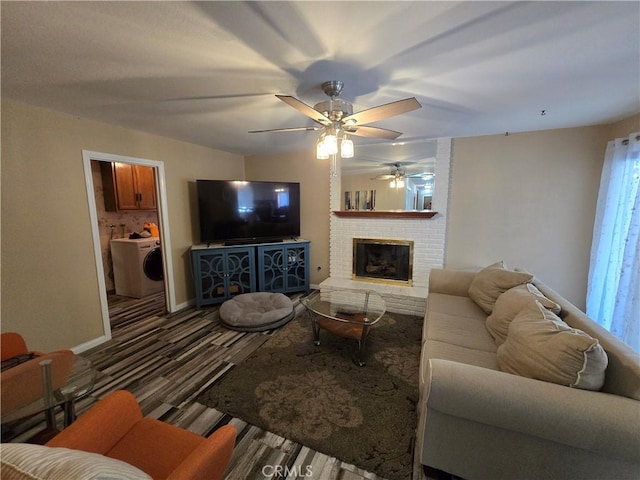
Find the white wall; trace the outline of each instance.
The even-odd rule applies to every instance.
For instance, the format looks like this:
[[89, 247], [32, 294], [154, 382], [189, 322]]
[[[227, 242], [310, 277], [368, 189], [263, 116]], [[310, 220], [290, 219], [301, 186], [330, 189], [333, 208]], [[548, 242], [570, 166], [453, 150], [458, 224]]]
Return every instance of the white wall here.
[[502, 259], [511, 267], [521, 267], [530, 271], [581, 309], [585, 306], [586, 285], [595, 209], [606, 142], [606, 127], [588, 127], [455, 139], [452, 158], [450, 211], [445, 262], [446, 267], [461, 268], [485, 266]]

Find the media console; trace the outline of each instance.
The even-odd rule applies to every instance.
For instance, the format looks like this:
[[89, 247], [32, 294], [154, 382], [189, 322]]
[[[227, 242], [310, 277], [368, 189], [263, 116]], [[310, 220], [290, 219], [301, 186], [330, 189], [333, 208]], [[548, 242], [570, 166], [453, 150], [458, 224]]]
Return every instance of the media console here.
[[276, 242], [251, 244], [236, 246], [226, 246], [222, 244], [198, 245], [193, 246], [191, 251], [197, 307], [221, 303], [235, 295], [257, 291], [289, 293], [305, 291], [309, 290], [309, 241], [301, 239]]

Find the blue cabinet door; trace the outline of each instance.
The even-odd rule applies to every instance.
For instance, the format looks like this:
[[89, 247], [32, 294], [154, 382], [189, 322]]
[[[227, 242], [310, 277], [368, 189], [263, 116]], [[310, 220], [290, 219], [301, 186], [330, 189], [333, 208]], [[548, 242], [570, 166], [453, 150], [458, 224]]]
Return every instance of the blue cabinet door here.
[[284, 250], [286, 292], [308, 291], [309, 285], [308, 243], [288, 246]]
[[308, 242], [273, 245], [264, 245], [258, 246], [258, 257], [259, 287], [261, 291], [289, 293], [308, 290], [309, 282], [308, 257]]
[[254, 248], [237, 248], [226, 251], [226, 284], [225, 282], [227, 298], [244, 293], [249, 293], [256, 290]]
[[198, 307], [205, 305], [217, 303], [218, 300], [223, 301], [225, 297], [225, 256], [222, 252], [194, 251], [193, 256], [194, 275], [196, 291], [196, 302]]
[[256, 290], [254, 251], [253, 247], [240, 247], [236, 248], [212, 248], [197, 250], [192, 250], [192, 258], [197, 306], [208, 305], [220, 303], [233, 296], [243, 293], [248, 293]]
[[272, 292], [285, 292], [285, 275], [283, 269], [284, 262], [283, 257], [284, 254], [282, 246], [258, 246], [258, 253], [259, 275], [259, 285], [261, 291]]

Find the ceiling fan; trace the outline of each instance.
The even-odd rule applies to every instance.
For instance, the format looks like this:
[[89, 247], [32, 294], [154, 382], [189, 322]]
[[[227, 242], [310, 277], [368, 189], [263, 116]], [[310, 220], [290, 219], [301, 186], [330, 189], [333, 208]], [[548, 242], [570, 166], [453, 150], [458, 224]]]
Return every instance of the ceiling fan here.
[[[366, 124], [412, 111], [421, 107], [420, 103], [413, 97], [370, 108], [354, 114], [352, 104], [338, 97], [345, 84], [339, 80], [333, 80], [322, 83], [322, 90], [330, 99], [318, 103], [312, 107], [292, 96], [284, 95], [275, 95], [281, 100], [310, 118], [319, 125], [314, 126], [285, 128], [252, 131], [248, 133], [303, 131], [311, 131], [324, 130], [318, 142], [318, 158], [325, 158], [338, 153], [338, 139], [341, 138], [341, 158], [349, 158], [353, 156], [353, 143], [347, 138], [347, 134], [371, 138], [396, 139], [403, 133], [387, 129], [370, 126]], [[323, 150], [327, 147], [328, 151]]]
[[402, 168], [401, 162], [397, 162], [392, 164], [393, 168], [389, 174], [382, 174], [371, 178], [371, 180], [391, 180], [390, 185], [391, 188], [403, 188], [405, 185], [405, 179], [412, 178], [420, 178], [429, 182], [436, 176], [432, 173], [419, 173], [407, 174], [406, 169]]
[[389, 174], [383, 174], [370, 178], [373, 180], [388, 180], [406, 178], [419, 178], [428, 179], [424, 177], [430, 178], [436, 176], [432, 173], [417, 173], [407, 174], [406, 169], [402, 168], [402, 163], [398, 162], [392, 164], [393, 167]]

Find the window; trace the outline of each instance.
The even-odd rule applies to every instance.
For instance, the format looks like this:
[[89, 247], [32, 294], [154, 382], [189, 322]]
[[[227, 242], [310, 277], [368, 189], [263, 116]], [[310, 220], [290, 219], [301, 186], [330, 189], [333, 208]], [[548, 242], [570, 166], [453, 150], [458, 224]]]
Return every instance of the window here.
[[590, 262], [587, 297], [587, 314], [637, 351], [640, 351], [640, 167], [640, 132], [632, 134], [628, 139], [617, 139], [608, 143], [605, 155], [597, 206]]

